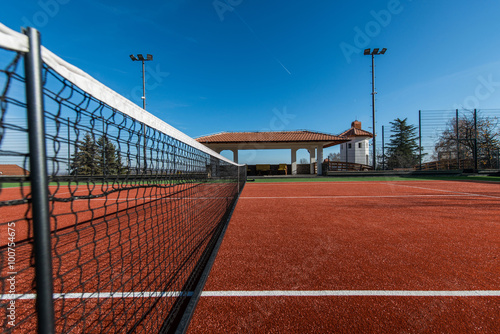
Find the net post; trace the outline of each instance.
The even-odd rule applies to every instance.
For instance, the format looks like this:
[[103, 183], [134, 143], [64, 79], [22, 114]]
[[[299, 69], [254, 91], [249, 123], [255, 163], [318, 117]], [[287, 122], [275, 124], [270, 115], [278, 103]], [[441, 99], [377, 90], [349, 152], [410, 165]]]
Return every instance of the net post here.
[[67, 121], [68, 129], [67, 133], [68, 137], [68, 177], [70, 176], [71, 172], [71, 138], [70, 119], [68, 116]]
[[29, 52], [25, 54], [26, 97], [27, 108], [30, 166], [30, 177], [32, 198], [34, 247], [36, 292], [36, 306], [38, 321], [38, 333], [54, 333], [54, 318], [52, 268], [49, 210], [48, 175], [46, 156], [43, 92], [42, 67], [40, 33], [35, 29], [30, 27], [23, 31], [29, 40]]
[[500, 148], [497, 147], [497, 169], [499, 169], [500, 171]]
[[419, 110], [419, 170], [422, 170], [422, 130], [421, 132], [422, 128], [421, 115], [421, 110]]
[[459, 128], [459, 112], [457, 108], [456, 111], [456, 138], [457, 156], [457, 169], [460, 169], [460, 147]]
[[474, 172], [477, 172], [478, 170], [478, 156], [477, 137], [477, 111], [478, 110], [474, 109], [474, 151], [473, 150], [474, 157]]
[[385, 137], [384, 130], [384, 126], [382, 126], [382, 170], [385, 170], [385, 144], [384, 135]]

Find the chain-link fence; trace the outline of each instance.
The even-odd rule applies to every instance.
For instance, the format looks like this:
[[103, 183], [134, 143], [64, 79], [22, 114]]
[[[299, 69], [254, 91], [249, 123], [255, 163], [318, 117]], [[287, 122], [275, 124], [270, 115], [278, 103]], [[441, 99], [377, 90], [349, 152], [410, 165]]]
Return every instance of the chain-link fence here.
[[499, 155], [500, 147], [500, 110], [453, 110], [419, 111], [419, 130], [420, 146], [422, 146], [419, 168], [423, 170], [500, 170], [500, 159]]
[[500, 170], [500, 109], [495, 109], [472, 110], [423, 110], [418, 112], [418, 124], [415, 124], [413, 155], [411, 159], [413, 163], [404, 163], [397, 167], [387, 163], [391, 156], [390, 146], [393, 133], [391, 125], [383, 125], [377, 136], [377, 157], [378, 169], [391, 169], [402, 168], [414, 170], [462, 170], [467, 171]]

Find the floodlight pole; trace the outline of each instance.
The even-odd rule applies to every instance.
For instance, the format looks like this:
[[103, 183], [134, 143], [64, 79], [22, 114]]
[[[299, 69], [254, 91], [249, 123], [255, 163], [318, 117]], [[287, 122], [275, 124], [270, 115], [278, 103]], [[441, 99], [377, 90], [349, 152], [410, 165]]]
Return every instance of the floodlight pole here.
[[143, 88], [143, 94], [142, 98], [143, 102], [143, 109], [146, 110], [146, 99], [145, 82], [145, 62], [146, 61], [142, 60], [142, 70]]
[[379, 52], [379, 48], [374, 48], [372, 52], [369, 48], [364, 50], [364, 55], [371, 55], [372, 82], [372, 110], [373, 132], [373, 170], [377, 169], [376, 168], [376, 133], [375, 108], [375, 93], [376, 95], [375, 89], [374, 56], [377, 55], [384, 55], [387, 50], [388, 49], [384, 48]]
[[134, 55], [130, 55], [131, 60], [134, 61], [141, 61], [142, 63], [142, 69], [143, 89], [143, 94], [142, 98], [143, 102], [143, 109], [146, 109], [146, 100], [145, 81], [145, 61], [151, 61], [153, 60], [153, 56], [149, 54], [146, 55], [146, 59], [143, 54], [138, 54], [136, 58]]
[[[135, 55], [130, 55], [131, 60], [134, 61], [141, 61], [142, 63], [142, 72], [143, 90], [143, 94], [142, 98], [143, 102], [143, 109], [146, 110], [146, 100], [145, 79], [145, 61], [151, 61], [153, 60], [153, 56], [149, 54], [148, 53], [145, 59], [142, 54], [138, 54], [136, 59]], [[143, 151], [144, 149], [144, 171], [148, 170], [147, 169], [147, 157], [146, 153], [147, 149], [146, 129], [146, 125], [144, 124], [143, 123], [144, 146]]]
[[372, 81], [372, 115], [373, 143], [373, 170], [376, 170], [376, 131], [375, 110], [375, 84], [374, 63], [374, 55], [372, 52], [371, 57]]

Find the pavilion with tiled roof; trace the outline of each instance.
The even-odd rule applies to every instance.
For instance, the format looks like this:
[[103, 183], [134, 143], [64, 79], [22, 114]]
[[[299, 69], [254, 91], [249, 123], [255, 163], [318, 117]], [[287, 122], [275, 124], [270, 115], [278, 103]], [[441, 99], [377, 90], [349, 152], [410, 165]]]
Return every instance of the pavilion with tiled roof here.
[[[306, 148], [310, 154], [311, 174], [314, 174], [314, 166], [317, 155], [318, 161], [323, 161], [323, 149], [349, 141], [348, 137], [310, 131], [272, 131], [270, 132], [224, 132], [197, 138], [196, 140], [219, 153], [224, 150], [231, 150], [233, 153], [234, 161], [238, 163], [238, 150], [245, 150], [270, 149], [291, 149], [292, 174], [296, 174], [297, 168], [296, 153], [298, 149]], [[321, 174], [321, 164], [318, 164], [318, 174]]]
[[[291, 167], [292, 174], [297, 174], [297, 163], [296, 154], [297, 150], [305, 148], [310, 152], [310, 173], [314, 174], [314, 166], [317, 161], [323, 162], [323, 149], [333, 146], [341, 144], [341, 153], [345, 146], [345, 161], [355, 163], [367, 164], [368, 156], [364, 153], [368, 154], [368, 139], [374, 138], [370, 132], [361, 129], [361, 122], [357, 121], [351, 123], [351, 128], [338, 135], [303, 130], [299, 131], [280, 131], [258, 132], [224, 132], [200, 137], [195, 140], [207, 146], [218, 153], [225, 150], [229, 150], [233, 152], [233, 160], [238, 163], [238, 150], [245, 150], [272, 149], [291, 149]], [[317, 166], [317, 170], [318, 176], [322, 174], [321, 162]]]

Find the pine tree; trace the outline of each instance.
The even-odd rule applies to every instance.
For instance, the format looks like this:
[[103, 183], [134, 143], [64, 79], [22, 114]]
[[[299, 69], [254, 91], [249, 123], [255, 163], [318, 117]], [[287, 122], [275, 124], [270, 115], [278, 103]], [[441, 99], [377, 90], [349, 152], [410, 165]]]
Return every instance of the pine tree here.
[[77, 150], [73, 157], [71, 165], [71, 175], [115, 175], [124, 173], [126, 170], [121, 161], [121, 154], [116, 150], [116, 146], [108, 139], [106, 135], [101, 136], [96, 142], [90, 133], [86, 133], [83, 139], [77, 143]]
[[110, 175], [115, 175], [123, 173], [125, 169], [121, 161], [121, 157], [119, 151], [117, 151], [115, 145], [108, 139], [105, 134], [98, 139], [97, 144], [98, 149], [97, 162], [97, 169], [99, 174]]
[[77, 151], [73, 155], [71, 166], [71, 175], [93, 175], [97, 174], [97, 157], [98, 149], [96, 144], [93, 138], [90, 133], [86, 133], [83, 139], [77, 143]]
[[418, 138], [417, 133], [416, 135], [417, 128], [416, 126], [407, 124], [407, 118], [402, 120], [398, 118], [391, 122], [390, 121], [392, 134], [388, 145], [387, 162], [387, 166], [390, 168], [406, 168], [413, 167], [419, 163], [419, 147], [417, 142]]

